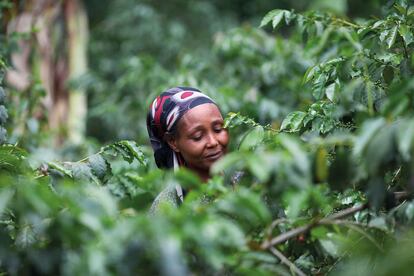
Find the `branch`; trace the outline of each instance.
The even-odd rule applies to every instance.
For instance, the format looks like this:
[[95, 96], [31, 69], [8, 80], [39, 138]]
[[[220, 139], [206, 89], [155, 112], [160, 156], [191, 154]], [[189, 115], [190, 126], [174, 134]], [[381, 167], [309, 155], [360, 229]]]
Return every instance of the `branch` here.
[[[327, 217], [326, 219], [330, 220], [334, 220], [343, 218], [365, 209], [368, 207], [368, 204], [364, 204], [360, 205], [345, 209], [338, 212]], [[323, 222], [324, 219], [320, 220]]]
[[269, 249], [273, 255], [280, 259], [281, 263], [285, 264], [286, 265], [296, 274], [300, 276], [305, 276], [307, 275], [303, 272], [296, 266], [286, 257], [283, 254], [283, 253], [278, 250], [274, 247], [270, 247]]
[[[338, 212], [320, 220], [316, 220], [307, 225], [292, 229], [279, 235], [272, 239], [264, 241], [261, 246], [261, 249], [266, 250], [276, 245], [284, 242], [290, 239], [299, 235], [307, 232], [314, 227], [325, 224], [332, 224], [333, 221], [341, 219], [347, 217], [365, 209], [369, 206], [366, 202], [365, 204], [360, 205], [345, 209]], [[399, 201], [412, 197], [412, 193], [405, 191], [401, 191], [399, 192], [394, 192], [395, 199]], [[280, 220], [274, 221], [269, 229], [273, 229], [278, 223], [283, 222]]]
[[296, 228], [281, 234], [274, 238], [269, 241], [269, 240], [264, 241], [261, 247], [264, 250], [268, 249], [276, 245], [284, 242], [303, 233], [305, 233], [314, 227], [322, 224], [326, 224], [333, 220], [335, 220], [343, 218], [363, 210], [369, 206], [366, 204], [357, 206], [346, 209], [322, 219], [314, 221], [314, 222], [307, 225]]
[[333, 19], [332, 17], [332, 21], [336, 22], [337, 23], [344, 24], [342, 25], [348, 26], [353, 28], [358, 29], [362, 28], [362, 26], [352, 23], [341, 18], [334, 17]]

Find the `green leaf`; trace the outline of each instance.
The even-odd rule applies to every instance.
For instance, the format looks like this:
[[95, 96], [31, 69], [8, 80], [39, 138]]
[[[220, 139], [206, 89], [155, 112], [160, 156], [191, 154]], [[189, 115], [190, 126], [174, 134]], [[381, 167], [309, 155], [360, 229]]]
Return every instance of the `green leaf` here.
[[233, 112], [229, 112], [226, 117], [224, 121], [224, 125], [223, 127], [227, 129], [229, 128], [233, 128], [235, 126], [234, 122], [235, 118], [236, 118], [241, 115], [238, 113]]
[[248, 154], [246, 153], [236, 152], [232, 152], [228, 154], [227, 154], [216, 162], [213, 165], [212, 169], [211, 169], [213, 174], [221, 173], [223, 171], [234, 166], [242, 160], [245, 160], [244, 156]]
[[[262, 20], [259, 27], [260, 28], [266, 25], [271, 21], [273, 20], [274, 22], [274, 17], [277, 16], [283, 16], [283, 10], [277, 9], [276, 9], [267, 13]], [[279, 20], [280, 21], [282, 18], [279, 19]]]
[[119, 144], [124, 145], [130, 152], [137, 161], [142, 165], [146, 165], [146, 162], [145, 157], [143, 153], [139, 147], [137, 146], [136, 142], [132, 141], [125, 140], [120, 142], [119, 143]]
[[56, 162], [49, 162], [47, 163], [48, 167], [52, 168], [65, 175], [72, 178], [73, 177], [72, 172], [72, 171], [66, 168], [62, 165]]
[[0, 218], [1, 218], [5, 208], [9, 205], [8, 204], [14, 193], [11, 189], [4, 188], [6, 189], [2, 189], [0, 195]]
[[330, 256], [334, 257], [338, 257], [340, 252], [339, 249], [338, 245], [335, 244], [333, 240], [329, 239], [320, 239], [319, 241], [322, 247]]
[[88, 158], [90, 168], [91, 166], [92, 171], [96, 176], [98, 179], [104, 182], [105, 178], [105, 176], [109, 175], [111, 173], [111, 169], [109, 163], [99, 154], [95, 154], [89, 157]]
[[275, 15], [272, 20], [272, 25], [273, 29], [275, 29], [283, 18], [284, 16], [284, 11], [280, 11], [279, 13], [275, 14]]
[[236, 192], [227, 194], [227, 195], [224, 199], [219, 201], [217, 205], [217, 209], [221, 212], [232, 216], [236, 218], [236, 221], [241, 222], [245, 228], [249, 228], [261, 226], [269, 221], [271, 217], [268, 210], [259, 196], [251, 191], [245, 188], [241, 188]]
[[339, 81], [337, 78], [336, 81], [332, 83], [326, 88], [325, 93], [328, 99], [333, 102], [336, 102], [338, 98], [339, 83]]
[[414, 13], [414, 6], [409, 6], [408, 9], [407, 14], [409, 17], [413, 15]]
[[78, 163], [72, 163], [71, 166], [73, 177], [76, 179], [88, 180], [93, 178], [92, 172], [90, 167], [86, 163], [82, 163], [76, 162]]
[[413, 220], [414, 216], [414, 204], [412, 201], [408, 203], [404, 213], [407, 219], [411, 222]]
[[371, 220], [370, 221], [368, 225], [371, 227], [383, 230], [383, 231], [388, 232], [390, 230], [384, 217], [376, 217]]
[[398, 149], [401, 155], [404, 159], [404, 160], [409, 161], [411, 157], [413, 150], [412, 148], [414, 140], [414, 120], [403, 120], [399, 125], [397, 135], [397, 139]]
[[5, 92], [4, 90], [0, 85], [0, 104], [4, 104], [6, 95], [5, 96]]
[[31, 225], [25, 225], [27, 226], [23, 226], [18, 233], [15, 242], [17, 246], [23, 249], [23, 248], [27, 248], [32, 245], [36, 242], [36, 237]]
[[137, 145], [134, 141], [123, 140], [106, 146], [101, 149], [101, 153], [111, 154], [115, 156], [120, 154], [122, 158], [129, 163], [133, 163], [134, 159], [138, 161], [141, 165], [146, 165], [146, 160], [144, 155], [142, 151]]
[[395, 40], [397, 37], [398, 30], [398, 26], [395, 26], [395, 27], [391, 29], [390, 34], [390, 35], [387, 39], [387, 44], [389, 50], [395, 42]]
[[256, 155], [250, 155], [247, 159], [247, 164], [250, 171], [254, 176], [258, 178], [260, 182], [265, 182], [267, 181], [269, 177], [271, 172], [269, 164], [266, 163], [264, 159]]
[[404, 13], [405, 15], [406, 10], [407, 9], [402, 6], [396, 3], [395, 2], [394, 7], [399, 13], [403, 15]]
[[386, 124], [384, 118], [377, 118], [365, 122], [362, 127], [361, 132], [358, 136], [355, 141], [354, 150], [354, 154], [359, 155], [363, 154], [363, 152], [365, 149], [367, 145], [372, 139], [375, 134]]
[[401, 24], [399, 27], [398, 31], [400, 35], [403, 39], [406, 46], [407, 46], [413, 42], [414, 40], [414, 36], [412, 30], [410, 30], [410, 26], [404, 25], [406, 24]]
[[395, 43], [398, 32], [398, 26], [394, 26], [393, 28], [385, 30], [386, 31], [381, 32], [380, 36], [380, 40], [386, 43], [388, 49], [390, 49], [394, 44]]
[[7, 142], [7, 130], [4, 128], [0, 126], [0, 145]]
[[324, 27], [321, 21], [316, 20], [314, 23], [316, 28], [316, 32], [317, 36], [321, 36], [323, 33]]
[[313, 78], [318, 67], [315, 65], [316, 66], [312, 66], [307, 69], [304, 75], [302, 80], [302, 84], [303, 84], [310, 81]]
[[240, 144], [239, 148], [242, 150], [247, 150], [251, 149], [255, 147], [261, 143], [264, 137], [264, 128], [261, 126], [257, 126], [252, 129], [248, 131], [248, 132], [243, 138]]
[[[285, 134], [282, 134], [278, 136], [282, 145], [284, 146], [294, 158], [295, 160], [295, 164], [305, 176], [308, 176], [309, 171], [310, 167], [309, 160], [306, 153], [299, 142], [294, 138]], [[308, 183], [303, 183], [306, 184]]]
[[284, 17], [285, 19], [286, 24], [289, 24], [290, 22], [295, 16], [294, 14], [287, 10], [276, 9], [267, 13], [263, 19], [262, 20], [259, 27], [262, 27], [266, 25], [271, 21], [272, 21], [272, 27], [275, 29], [279, 24]]
[[5, 124], [7, 120], [8, 116], [7, 109], [4, 107], [6, 106], [0, 105], [0, 125], [3, 124]]
[[318, 100], [322, 99], [325, 94], [326, 86], [327, 80], [328, 82], [328, 77], [326, 73], [321, 73], [314, 81], [312, 85], [312, 94], [315, 99]]
[[385, 66], [382, 73], [385, 83], [388, 85], [391, 83], [394, 77], [394, 70], [392, 66]]
[[296, 16], [293, 12], [285, 10], [284, 13], [284, 17], [286, 25], [289, 25], [290, 23]]
[[303, 125], [303, 121], [306, 115], [306, 113], [301, 111], [294, 111], [287, 115], [287, 116], [282, 122], [280, 130], [282, 131], [293, 132], [299, 131]]
[[294, 193], [289, 193], [285, 195], [287, 200], [287, 204], [286, 213], [287, 217], [290, 218], [294, 219], [298, 217], [300, 215], [301, 211], [307, 207], [307, 203], [309, 196], [309, 189], [302, 189]]
[[197, 174], [194, 173], [194, 171], [192, 171], [184, 167], [180, 167], [180, 169], [174, 172], [174, 174], [177, 179], [181, 184], [183, 188], [188, 189], [186, 188], [191, 189], [200, 185], [200, 179]]
[[367, 167], [368, 171], [373, 174], [377, 172], [382, 169], [382, 165], [393, 159], [394, 157], [394, 141], [395, 125], [383, 127], [377, 131], [375, 135], [373, 135], [371, 139], [367, 145], [364, 153], [363, 158]]
[[383, 25], [384, 25], [385, 21], [383, 20], [379, 20], [377, 21], [373, 24], [371, 28], [374, 29], [375, 29]]

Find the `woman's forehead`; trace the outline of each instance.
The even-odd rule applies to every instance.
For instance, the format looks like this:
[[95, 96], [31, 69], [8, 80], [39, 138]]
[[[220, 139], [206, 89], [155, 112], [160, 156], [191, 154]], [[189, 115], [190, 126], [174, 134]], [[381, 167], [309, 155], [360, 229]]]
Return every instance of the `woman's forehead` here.
[[207, 103], [209, 104], [203, 104], [195, 107], [187, 111], [182, 117], [178, 123], [178, 126], [189, 128], [195, 128], [198, 126], [209, 125], [218, 121], [222, 121], [223, 119], [219, 109], [215, 104]]

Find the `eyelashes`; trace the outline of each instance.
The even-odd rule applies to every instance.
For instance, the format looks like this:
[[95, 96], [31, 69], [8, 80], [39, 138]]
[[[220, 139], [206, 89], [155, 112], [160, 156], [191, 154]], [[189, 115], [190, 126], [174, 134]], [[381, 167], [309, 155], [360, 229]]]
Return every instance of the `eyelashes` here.
[[[198, 134], [197, 132], [197, 134], [190, 137], [190, 139], [197, 142], [198, 141], [202, 140], [204, 134], [202, 133]], [[221, 126], [217, 128], [215, 128], [212, 130], [216, 133], [220, 133], [225, 129]]]
[[196, 142], [201, 140], [202, 139], [202, 135], [197, 135], [199, 136], [195, 136], [191, 137], [191, 140], [196, 141]]

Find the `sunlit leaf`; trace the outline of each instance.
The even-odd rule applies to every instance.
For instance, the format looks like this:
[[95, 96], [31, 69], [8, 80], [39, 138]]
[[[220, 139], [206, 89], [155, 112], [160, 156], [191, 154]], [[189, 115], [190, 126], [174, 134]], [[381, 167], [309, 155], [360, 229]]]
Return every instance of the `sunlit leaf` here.
[[300, 130], [303, 125], [303, 121], [306, 115], [306, 112], [296, 111], [291, 113], [284, 119], [280, 128], [281, 131], [295, 132]]
[[401, 24], [399, 27], [398, 31], [401, 36], [403, 39], [406, 46], [406, 47], [411, 44], [414, 40], [414, 34], [413, 36], [412, 26], [411, 28], [408, 26], [404, 24]]
[[283, 16], [283, 10], [277, 9], [276, 9], [267, 13], [262, 20], [259, 27], [261, 28], [262, 27], [266, 25], [270, 22], [272, 21], [275, 22], [275, 21], [274, 17], [279, 18], [279, 23]]

